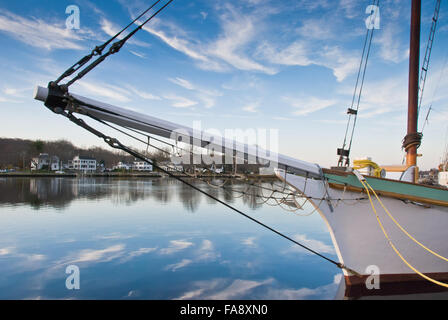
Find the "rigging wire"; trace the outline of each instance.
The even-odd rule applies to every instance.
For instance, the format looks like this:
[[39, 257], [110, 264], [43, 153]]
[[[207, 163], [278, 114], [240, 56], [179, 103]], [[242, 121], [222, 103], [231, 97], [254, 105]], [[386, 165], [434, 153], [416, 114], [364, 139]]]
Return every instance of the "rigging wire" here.
[[422, 134], [424, 130], [426, 126], [426, 125], [429, 121], [429, 116], [430, 112], [434, 110], [433, 105], [435, 98], [440, 86], [440, 84], [445, 73], [448, 61], [448, 52], [446, 52], [444, 59], [444, 60], [441, 71], [432, 96], [430, 105], [424, 122], [422, 128], [421, 132]]
[[[89, 65], [87, 66], [81, 71], [73, 78], [64, 85], [65, 90], [71, 85], [78, 80], [82, 78], [96, 67], [102, 62], [109, 56], [114, 54], [120, 51], [124, 44], [140, 30], [150, 21], [169, 5], [173, 0], [169, 0], [160, 8], [142, 23], [122, 39], [113, 43], [110, 47], [108, 52], [103, 54], [99, 54], [99, 57]], [[160, 1], [156, 1], [148, 11], [158, 3]], [[79, 68], [73, 71], [69, 68], [69, 73], [72, 73], [79, 69]], [[84, 63], [83, 65], [89, 61], [91, 57]], [[80, 61], [84, 62], [83, 59]]]
[[437, 25], [439, 15], [441, 0], [436, 0], [435, 10], [433, 15], [431, 27], [426, 47], [425, 54], [421, 70], [419, 85], [419, 101], [417, 109], [417, 117], [418, 117], [422, 105], [423, 95], [425, 87], [427, 75], [429, 68], [429, 64], [431, 56], [433, 43]]
[[[349, 118], [347, 122], [343, 143], [341, 148], [337, 150], [337, 154], [339, 155], [338, 166], [350, 166], [350, 153], [352, 145], [355, 127], [356, 127], [358, 111], [362, 94], [365, 78], [368, 61], [370, 54], [371, 46], [375, 27], [372, 28], [368, 28], [366, 34], [363, 47], [361, 59], [358, 71], [357, 76], [355, 87], [350, 108], [348, 108], [347, 113], [349, 114]], [[351, 125], [352, 128], [348, 148], [346, 149], [348, 134]], [[373, 0], [372, 5], [373, 6], [379, 7], [379, 0]], [[373, 17], [373, 22], [376, 19], [378, 11], [376, 9]], [[352, 117], [353, 119], [353, 125], [352, 122]]]
[[72, 74], [78, 70], [88, 62], [92, 57], [97, 55], [101, 55], [103, 50], [114, 40], [119, 37], [122, 33], [135, 23], [150, 10], [162, 0], [157, 0], [148, 8], [130, 23], [120, 31], [113, 36], [108, 40], [101, 45], [94, 48], [91, 53], [87, 55], [81, 59], [71, 67], [64, 72], [58, 79], [53, 82], [57, 84], [61, 81], [67, 77], [71, 76]]

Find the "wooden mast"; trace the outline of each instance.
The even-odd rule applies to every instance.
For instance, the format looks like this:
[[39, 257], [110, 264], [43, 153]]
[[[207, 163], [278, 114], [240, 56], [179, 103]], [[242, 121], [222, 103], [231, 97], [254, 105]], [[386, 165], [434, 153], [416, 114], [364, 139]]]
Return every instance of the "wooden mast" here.
[[[419, 53], [420, 49], [421, 7], [421, 0], [412, 0], [411, 28], [410, 35], [410, 45], [409, 68], [408, 106], [407, 136], [417, 135], [418, 113], [418, 102], [419, 80]], [[408, 166], [416, 166], [417, 162], [417, 151], [418, 145], [414, 144], [407, 149], [406, 162]]]

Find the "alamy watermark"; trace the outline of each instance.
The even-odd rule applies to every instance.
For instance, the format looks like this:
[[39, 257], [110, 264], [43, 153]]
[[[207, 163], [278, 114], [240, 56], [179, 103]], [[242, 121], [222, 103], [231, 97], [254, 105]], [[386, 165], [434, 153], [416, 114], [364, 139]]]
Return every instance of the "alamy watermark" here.
[[70, 30], [74, 29], [79, 30], [80, 28], [80, 10], [78, 6], [76, 5], [70, 5], [66, 7], [66, 9], [65, 13], [69, 15], [66, 20], [66, 28]]
[[380, 270], [378, 266], [374, 265], [368, 265], [365, 271], [367, 275], [368, 273], [369, 275], [365, 282], [366, 288], [369, 290], [374, 290], [372, 289], [379, 290], [380, 288]]
[[66, 267], [65, 273], [70, 275], [66, 278], [65, 284], [67, 289], [70, 290], [79, 290], [80, 288], [80, 271], [78, 266], [74, 265], [70, 265]]
[[370, 15], [366, 18], [365, 22], [366, 28], [370, 30], [373, 29], [380, 29], [380, 10], [379, 6], [375, 5], [368, 5], [366, 9], [365, 13]]
[[172, 131], [170, 138], [175, 141], [178, 147], [171, 157], [172, 163], [177, 165], [184, 164], [203, 164], [208, 165], [215, 164], [219, 165], [224, 164], [255, 164], [274, 167], [278, 161], [279, 137], [278, 129], [255, 128], [239, 129], [225, 129], [223, 134], [220, 130], [213, 128], [202, 130], [201, 121], [194, 121], [192, 131], [185, 128], [182, 128]]

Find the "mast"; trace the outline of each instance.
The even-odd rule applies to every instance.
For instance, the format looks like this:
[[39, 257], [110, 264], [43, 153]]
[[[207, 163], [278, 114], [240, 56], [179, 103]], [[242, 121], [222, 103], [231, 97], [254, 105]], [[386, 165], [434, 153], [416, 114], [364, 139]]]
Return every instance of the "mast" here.
[[408, 102], [408, 111], [407, 134], [404, 140], [403, 145], [406, 151], [406, 162], [407, 166], [416, 166], [417, 162], [417, 148], [419, 147], [421, 139], [421, 134], [417, 133], [418, 109], [419, 73], [419, 61], [421, 17], [421, 0], [412, 0], [412, 5], [410, 39], [409, 73]]

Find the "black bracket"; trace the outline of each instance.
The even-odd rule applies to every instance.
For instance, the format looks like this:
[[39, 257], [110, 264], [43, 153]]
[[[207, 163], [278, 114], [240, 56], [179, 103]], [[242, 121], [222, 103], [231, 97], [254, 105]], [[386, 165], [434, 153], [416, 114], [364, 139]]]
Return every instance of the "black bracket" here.
[[350, 150], [342, 149], [343, 148], [338, 148], [337, 151], [337, 155], [343, 156], [344, 157], [348, 157], [350, 153]]
[[358, 111], [354, 109], [350, 108], [347, 109], [347, 114], [357, 115]]
[[63, 112], [67, 105], [68, 101], [67, 97], [68, 91], [68, 89], [63, 85], [59, 85], [51, 81], [48, 85], [48, 95], [45, 101], [44, 105], [52, 111], [59, 114]]

